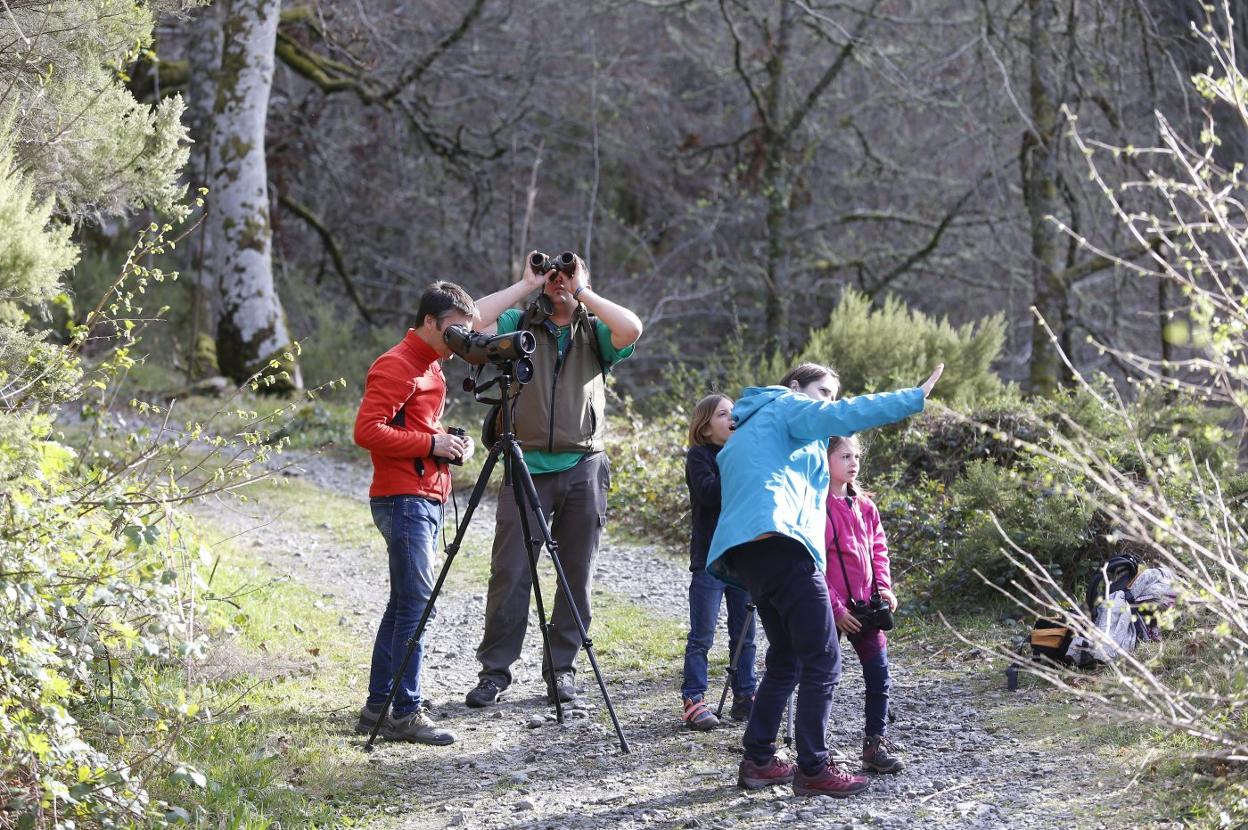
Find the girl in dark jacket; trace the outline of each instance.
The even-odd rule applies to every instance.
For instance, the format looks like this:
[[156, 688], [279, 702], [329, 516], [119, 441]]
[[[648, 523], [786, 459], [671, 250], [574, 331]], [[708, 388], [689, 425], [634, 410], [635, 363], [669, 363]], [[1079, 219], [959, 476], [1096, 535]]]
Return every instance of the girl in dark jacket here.
[[739, 721], [748, 719], [756, 684], [754, 630], [749, 596], [746, 591], [726, 584], [705, 572], [706, 554], [720, 514], [720, 482], [716, 456], [730, 435], [732, 400], [721, 394], [704, 397], [695, 407], [690, 422], [686, 463], [686, 479], [689, 490], [692, 520], [689, 602], [690, 626], [685, 654], [682, 688], [683, 720], [694, 730], [710, 730], [720, 722], [703, 700], [708, 684], [708, 653], [712, 645], [722, 599], [726, 599], [728, 612], [729, 654], [735, 654], [743, 630], [745, 639], [732, 680], [734, 697], [729, 715]]

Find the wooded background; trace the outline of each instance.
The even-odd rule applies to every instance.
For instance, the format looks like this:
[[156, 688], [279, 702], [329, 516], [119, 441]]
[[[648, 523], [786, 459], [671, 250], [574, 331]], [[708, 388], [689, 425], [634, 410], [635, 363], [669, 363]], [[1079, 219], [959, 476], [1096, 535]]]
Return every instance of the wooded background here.
[[[355, 384], [370, 358], [410, 324], [417, 296], [432, 279], [456, 280], [478, 296], [510, 283], [526, 250], [576, 250], [589, 262], [597, 289], [636, 310], [646, 324], [645, 343], [619, 382], [642, 400], [674, 357], [704, 368], [736, 340], [747, 355], [795, 354], [849, 286], [877, 301], [892, 293], [914, 309], [962, 324], [1004, 311], [1008, 337], [996, 370], [1043, 395], [1067, 381], [1049, 336], [1032, 322], [1034, 305], [1077, 366], [1122, 376], [1123, 368], [1087, 340], [1162, 358], [1183, 347], [1182, 302], [1163, 281], [1138, 279], [1123, 265], [1148, 253], [1129, 241], [1067, 135], [1073, 120], [1088, 140], [1115, 147], [1150, 146], [1160, 113], [1185, 130], [1198, 131], [1208, 103], [1193, 94], [1190, 77], [1209, 61], [1193, 30], [1210, 22], [1197, 0], [836, 0], [679, 2], [659, 0], [281, 3], [276, 0], [223, 0], [161, 19], [151, 54], [133, 67], [131, 87], [143, 100], [183, 95], [193, 151], [186, 182], [209, 187], [207, 220], [185, 249], [183, 294], [173, 304], [173, 352], [191, 373], [211, 374], [195, 335], [213, 335], [222, 372], [240, 380], [297, 338], [309, 384], [347, 373]], [[1242, 158], [1244, 136], [1221, 131], [1226, 158]], [[1125, 192], [1127, 209], [1152, 209], [1146, 193]], [[125, 230], [107, 225], [99, 245], [125, 242]], [[1125, 154], [1119, 172], [1140, 175], [1139, 162]]]

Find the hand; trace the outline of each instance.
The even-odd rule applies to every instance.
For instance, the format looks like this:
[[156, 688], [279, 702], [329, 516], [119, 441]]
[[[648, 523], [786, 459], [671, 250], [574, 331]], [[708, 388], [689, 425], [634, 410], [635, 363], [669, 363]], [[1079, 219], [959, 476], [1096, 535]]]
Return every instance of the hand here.
[[855, 634], [861, 631], [861, 623], [851, 614], [848, 613], [836, 619], [835, 623], [838, 630], [847, 634]]
[[461, 461], [466, 461], [470, 459], [475, 452], [475, 443], [471, 437], [466, 436], [461, 439], [467, 442], [466, 448], [460, 458]]
[[939, 363], [931, 375], [920, 387], [923, 391], [925, 398], [929, 397], [932, 389], [942, 374], [944, 369], [944, 363]]
[[574, 254], [574, 270], [572, 274], [567, 276], [566, 285], [569, 295], [574, 295], [582, 287], [590, 289], [590, 279], [589, 270], [587, 266], [580, 256]]
[[524, 259], [521, 270], [521, 280], [529, 291], [541, 289], [546, 281], [548, 272], [536, 272], [530, 263], [532, 255], [539, 252], [535, 251], [531, 251]]
[[471, 439], [466, 436], [458, 436], [447, 433], [434, 433], [432, 441], [431, 456], [455, 460], [461, 460], [471, 444]]
[[889, 609], [894, 612], [897, 610], [898, 605], [898, 601], [895, 594], [891, 589], [881, 588], [879, 592], [881, 598], [888, 603]]

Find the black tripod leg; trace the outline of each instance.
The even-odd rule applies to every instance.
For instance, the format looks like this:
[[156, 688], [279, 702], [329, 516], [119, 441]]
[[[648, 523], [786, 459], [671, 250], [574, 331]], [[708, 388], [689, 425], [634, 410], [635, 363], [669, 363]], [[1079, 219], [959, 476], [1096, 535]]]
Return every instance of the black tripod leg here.
[[[558, 554], [558, 545], [553, 539], [544, 516], [539, 511], [537, 523], [546, 547], [550, 554], [556, 573], [557, 583], [563, 587], [568, 606], [582, 641], [582, 645], [592, 668], [619, 741], [622, 752], [627, 753], [632, 752], [624, 735], [595, 655], [593, 645], [575, 602]], [[514, 470], [519, 483], [523, 485], [526, 494], [531, 503], [540, 504], [532, 479], [517, 446], [512, 448]]]
[[453, 541], [446, 547], [446, 559], [413, 635], [407, 642], [405, 655], [392, 681], [390, 691], [382, 707], [381, 712], [363, 749], [370, 752], [395, 696], [402, 677], [424, 632], [437, 600], [476, 508], [485, 489], [501, 452], [501, 444], [497, 444], [490, 451], [470, 497], [469, 501]]
[[786, 713], [785, 717], [786, 731], [784, 741], [785, 747], [792, 747], [794, 739], [794, 712], [796, 691], [790, 694], [786, 707]]
[[747, 607], [747, 619], [738, 637], [737, 644], [726, 672], [725, 683], [716, 713], [716, 718], [721, 718], [722, 712], [731, 683], [735, 680], [740, 655], [746, 640], [746, 635], [754, 623], [756, 606], [751, 602]]
[[[505, 462], [519, 514], [530, 569], [532, 588], [543, 646], [543, 676], [549, 684], [554, 684], [554, 671], [549, 639], [549, 622], [545, 614], [537, 564], [538, 548], [543, 541], [533, 535], [529, 520], [531, 510], [539, 525], [544, 526], [545, 522], [542, 506], [534, 488], [531, 495], [519, 480], [521, 470], [526, 469], [509, 455]], [[557, 722], [563, 723], [564, 719], [562, 704], [556, 689], [554, 696]]]

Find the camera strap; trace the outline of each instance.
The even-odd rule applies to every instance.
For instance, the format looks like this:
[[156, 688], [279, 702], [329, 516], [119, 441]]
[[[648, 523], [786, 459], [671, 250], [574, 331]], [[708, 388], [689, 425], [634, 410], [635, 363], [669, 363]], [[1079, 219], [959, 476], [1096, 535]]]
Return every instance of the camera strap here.
[[[839, 542], [839, 535], [835, 518], [829, 513], [829, 521], [832, 527], [835, 547], [846, 587], [850, 600], [855, 600], [844, 560], [844, 555]], [[873, 561], [868, 561], [868, 566], [870, 570], [872, 579], [872, 597], [879, 597], [878, 583]], [[846, 502], [852, 515], [853, 511], [852, 497], [846, 497]]]

